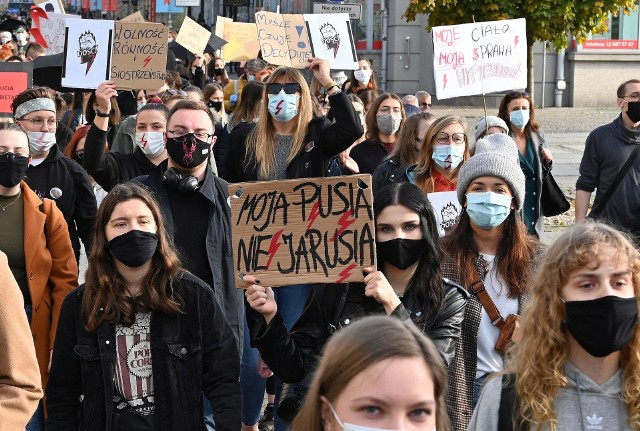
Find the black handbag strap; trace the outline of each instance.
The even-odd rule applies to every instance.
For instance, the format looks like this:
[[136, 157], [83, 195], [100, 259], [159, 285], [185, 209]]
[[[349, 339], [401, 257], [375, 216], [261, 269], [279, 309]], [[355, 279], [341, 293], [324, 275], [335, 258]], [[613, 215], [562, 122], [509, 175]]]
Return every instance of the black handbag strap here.
[[516, 386], [516, 377], [512, 374], [506, 374], [502, 376], [502, 385], [498, 421], [498, 430], [511, 431], [523, 431], [527, 429], [524, 421], [518, 419], [519, 417], [519, 401], [517, 397]]
[[610, 187], [606, 192], [606, 194], [596, 207], [592, 209], [591, 214], [596, 217], [603, 211], [606, 206], [624, 177], [627, 173], [637, 158], [640, 153], [640, 144], [636, 144], [635, 147], [613, 181]]
[[346, 284], [345, 288], [341, 294], [333, 317], [331, 322], [328, 327], [329, 334], [331, 335], [337, 330], [339, 326], [340, 318], [344, 309], [348, 296], [350, 289], [350, 285]]

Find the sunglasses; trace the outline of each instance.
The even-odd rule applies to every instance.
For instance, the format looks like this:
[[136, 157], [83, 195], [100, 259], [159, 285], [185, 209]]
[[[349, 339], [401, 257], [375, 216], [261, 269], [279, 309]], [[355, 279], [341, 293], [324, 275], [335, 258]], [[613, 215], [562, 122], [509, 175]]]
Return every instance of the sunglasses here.
[[524, 98], [529, 98], [530, 96], [530, 94], [526, 92], [513, 91], [513, 92], [508, 93], [507, 96], [509, 99]]
[[277, 95], [283, 89], [286, 94], [294, 94], [300, 90], [300, 84], [296, 83], [287, 83], [283, 84], [277, 83], [272, 83], [267, 85], [267, 90], [268, 94]]

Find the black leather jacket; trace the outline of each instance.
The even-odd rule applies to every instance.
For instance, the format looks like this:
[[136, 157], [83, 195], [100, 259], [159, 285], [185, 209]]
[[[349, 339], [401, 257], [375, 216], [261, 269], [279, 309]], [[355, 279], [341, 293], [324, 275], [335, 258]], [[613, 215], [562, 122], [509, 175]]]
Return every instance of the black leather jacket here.
[[[239, 382], [239, 353], [230, 327], [209, 286], [191, 274], [185, 273], [180, 280], [172, 284], [176, 298], [181, 298], [183, 314], [174, 316], [153, 312], [151, 318], [151, 345], [155, 408], [155, 430], [204, 430], [203, 393], [212, 403], [217, 430], [238, 431], [241, 425], [240, 411], [241, 393]], [[115, 362], [115, 325], [102, 324], [95, 333], [88, 333], [84, 326], [81, 307], [84, 289], [83, 285], [67, 296], [62, 306], [54, 348], [51, 372], [46, 392], [48, 413], [47, 430], [111, 431], [112, 426]]]
[[[267, 326], [265, 319], [251, 308], [247, 312], [253, 346], [259, 349], [263, 359], [277, 376], [286, 383], [298, 383], [307, 373], [312, 372], [323, 347], [336, 328], [347, 326], [357, 318], [368, 315], [384, 314], [384, 307], [374, 299], [364, 296], [364, 284], [358, 283], [350, 284], [324, 284], [314, 286], [302, 314], [289, 334], [278, 312]], [[416, 306], [417, 302], [409, 290], [401, 299], [402, 303], [393, 311], [392, 316], [405, 320], [410, 319], [433, 341], [441, 354], [445, 367], [449, 364], [454, 356], [455, 346], [460, 335], [465, 306], [468, 295], [464, 289], [444, 278], [445, 300], [441, 311], [431, 322], [421, 319], [426, 312]], [[346, 301], [340, 313], [340, 304], [346, 293]]]

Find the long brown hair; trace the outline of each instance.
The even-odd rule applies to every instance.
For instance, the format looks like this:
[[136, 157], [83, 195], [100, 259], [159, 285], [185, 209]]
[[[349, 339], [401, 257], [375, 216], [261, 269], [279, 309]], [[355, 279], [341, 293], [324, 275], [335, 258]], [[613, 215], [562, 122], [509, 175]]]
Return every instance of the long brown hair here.
[[[258, 168], [260, 177], [267, 178], [275, 168], [275, 151], [276, 131], [274, 125], [274, 120], [271, 116], [268, 109], [268, 96], [264, 95], [258, 123], [247, 136], [245, 166], [254, 163]], [[310, 91], [307, 83], [299, 71], [290, 67], [280, 67], [274, 71], [267, 81], [267, 85], [275, 82], [282, 77], [290, 83], [298, 83], [300, 87], [300, 94], [298, 114], [294, 118], [294, 131], [293, 142], [287, 160], [289, 164], [302, 149], [307, 132], [309, 123], [313, 117], [313, 111]]]
[[406, 167], [416, 164], [419, 159], [419, 152], [416, 151], [416, 139], [423, 139], [423, 136], [418, 136], [418, 129], [422, 120], [427, 122], [435, 120], [436, 116], [429, 112], [418, 112], [407, 117], [403, 125], [399, 131], [398, 138], [394, 145], [393, 149], [386, 159], [395, 157], [399, 165]]
[[395, 93], [384, 93], [376, 97], [366, 115], [366, 138], [369, 140], [379, 140], [380, 131], [377, 124], [377, 112], [380, 106], [385, 100], [392, 99], [398, 101], [401, 111], [402, 121], [399, 129], [395, 134], [396, 137], [403, 126], [406, 116], [401, 99]]
[[371, 72], [371, 76], [369, 81], [365, 87], [361, 87], [359, 81], [355, 77], [354, 71], [352, 71], [349, 80], [349, 91], [355, 94], [358, 94], [364, 91], [371, 90], [378, 92], [378, 86], [375, 75], [375, 71], [373, 69], [371, 60], [364, 58], [359, 58], [358, 61], [366, 61], [370, 68]]
[[457, 181], [457, 175], [460, 168], [464, 162], [470, 158], [469, 149], [469, 142], [466, 133], [466, 125], [460, 117], [450, 115], [446, 115], [436, 119], [431, 125], [427, 131], [423, 139], [423, 143], [418, 160], [416, 168], [417, 178], [417, 185], [425, 192], [430, 193], [435, 191], [435, 184], [432, 171], [434, 164], [432, 160], [433, 151], [436, 141], [436, 136], [445, 128], [452, 124], [460, 124], [464, 130], [465, 136], [465, 151], [463, 161], [453, 172], [453, 179]]
[[[180, 299], [173, 293], [172, 282], [178, 278], [182, 272], [180, 261], [170, 241], [160, 209], [150, 191], [136, 182], [128, 182], [114, 187], [104, 199], [98, 211], [93, 245], [89, 257], [82, 306], [83, 316], [86, 320], [85, 328], [91, 333], [104, 323], [128, 325], [133, 325], [138, 302], [150, 310], [173, 315], [181, 313]], [[157, 227], [158, 246], [152, 258], [151, 268], [142, 281], [142, 295], [133, 301], [124, 280], [116, 269], [114, 258], [107, 248], [107, 241], [105, 229], [115, 208], [118, 204], [134, 199], [140, 200], [150, 209]]]
[[321, 414], [322, 406], [321, 396], [326, 397], [331, 403], [335, 401], [355, 377], [370, 367], [384, 360], [392, 358], [422, 358], [431, 375], [434, 385], [434, 396], [436, 404], [436, 423], [438, 431], [450, 431], [450, 426], [444, 399], [446, 384], [446, 371], [439, 353], [432, 342], [410, 321], [405, 321], [387, 316], [369, 316], [361, 319], [341, 330], [328, 341], [303, 405], [292, 424], [292, 431], [324, 431]]
[[[508, 287], [508, 296], [513, 299], [526, 292], [531, 276], [530, 268], [535, 256], [539, 243], [537, 239], [527, 234], [526, 227], [513, 208], [504, 223], [504, 228], [495, 261], [497, 270]], [[460, 269], [460, 283], [464, 286], [468, 286], [471, 282], [471, 274], [475, 274], [474, 261], [479, 254], [475, 241], [468, 213], [464, 210], [458, 223], [448, 235], [444, 237], [444, 247], [449, 256], [454, 260], [456, 267]]]
[[513, 100], [522, 98], [527, 100], [529, 103], [529, 114], [530, 118], [529, 121], [525, 127], [525, 134], [528, 135], [532, 132], [538, 132], [539, 128], [539, 125], [536, 120], [535, 115], [535, 107], [533, 103], [533, 100], [530, 94], [525, 92], [514, 91], [504, 96], [499, 106], [498, 117], [502, 118], [508, 126], [511, 132], [510, 114], [507, 111], [508, 104]]

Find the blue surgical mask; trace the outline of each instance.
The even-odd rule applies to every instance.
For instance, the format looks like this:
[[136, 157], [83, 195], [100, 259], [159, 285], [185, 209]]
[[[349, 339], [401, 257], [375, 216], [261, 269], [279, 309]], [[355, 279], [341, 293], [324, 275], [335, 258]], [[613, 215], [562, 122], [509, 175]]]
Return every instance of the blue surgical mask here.
[[434, 147], [432, 159], [438, 166], [447, 171], [452, 171], [456, 169], [464, 159], [465, 147], [464, 145], [439, 145]]
[[255, 80], [255, 76], [253, 75], [249, 75], [248, 73], [247, 78], [247, 79], [250, 83], [251, 82]]
[[137, 103], [137, 111], [141, 111], [139, 110], [146, 104], [144, 103]]
[[479, 227], [485, 229], [492, 229], [502, 224], [506, 219], [511, 211], [512, 196], [490, 192], [475, 192], [466, 194], [467, 202], [466, 210], [472, 222]]
[[272, 117], [279, 122], [286, 122], [292, 119], [298, 114], [297, 103], [299, 96], [296, 94], [286, 94], [282, 89], [277, 95], [269, 94], [268, 97], [268, 109]]
[[516, 128], [521, 130], [525, 128], [529, 121], [530, 117], [529, 110], [515, 110], [509, 113], [510, 119], [510, 123]]

